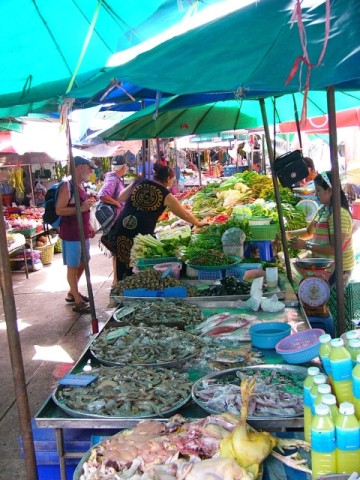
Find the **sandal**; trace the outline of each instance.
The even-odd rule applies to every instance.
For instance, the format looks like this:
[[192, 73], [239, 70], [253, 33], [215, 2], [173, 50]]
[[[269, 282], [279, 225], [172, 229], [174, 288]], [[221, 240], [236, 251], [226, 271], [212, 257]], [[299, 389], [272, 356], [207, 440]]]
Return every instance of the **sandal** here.
[[80, 313], [87, 314], [91, 313], [90, 309], [90, 305], [89, 305], [84, 301], [82, 301], [78, 303], [75, 303], [72, 309], [75, 312]]
[[[65, 300], [68, 303], [75, 303], [75, 300], [72, 294], [68, 294]], [[89, 302], [89, 298], [87, 296], [80, 294], [81, 297], [83, 301], [87, 303]]]

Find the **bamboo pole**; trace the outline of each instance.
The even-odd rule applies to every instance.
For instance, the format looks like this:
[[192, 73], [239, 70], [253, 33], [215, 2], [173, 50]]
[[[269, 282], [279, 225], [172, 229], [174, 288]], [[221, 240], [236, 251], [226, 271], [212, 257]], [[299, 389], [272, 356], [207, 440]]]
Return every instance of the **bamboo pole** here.
[[328, 122], [329, 124], [329, 139], [330, 153], [332, 168], [332, 202], [334, 225], [334, 232], [340, 232], [334, 235], [335, 245], [335, 263], [336, 267], [335, 271], [336, 278], [337, 320], [338, 322], [339, 334], [345, 333], [346, 328], [345, 321], [344, 298], [343, 258], [342, 251], [341, 220], [341, 195], [340, 197], [341, 186], [339, 172], [337, 138], [336, 115], [334, 87], [330, 85], [327, 89]]
[[9, 352], [12, 370], [16, 401], [20, 425], [20, 430], [23, 444], [26, 475], [27, 480], [38, 480], [35, 452], [31, 423], [31, 419], [26, 384], [19, 332], [17, 325], [17, 318], [10, 265], [8, 253], [2, 199], [0, 195], [0, 284], [2, 296], [7, 333]]

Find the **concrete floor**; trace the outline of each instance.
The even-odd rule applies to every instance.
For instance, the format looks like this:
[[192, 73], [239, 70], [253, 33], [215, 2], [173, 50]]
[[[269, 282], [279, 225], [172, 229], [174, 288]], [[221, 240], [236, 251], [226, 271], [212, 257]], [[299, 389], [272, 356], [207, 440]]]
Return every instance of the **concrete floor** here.
[[[72, 311], [72, 307], [64, 302], [67, 290], [66, 270], [62, 263], [62, 254], [56, 254], [52, 263], [41, 270], [30, 273], [27, 280], [24, 273], [12, 273], [12, 280], [18, 323], [31, 417], [35, 415], [54, 388], [58, 379], [72, 363], [77, 361], [92, 333], [91, 322], [91, 315], [80, 315]], [[9, 479], [26, 480], [24, 463], [20, 456], [18, 438], [20, 433], [19, 418], [15, 396], [13, 379], [2, 299], [0, 301], [0, 434], [0, 479]], [[109, 317], [113, 309], [109, 306], [109, 295], [112, 278], [111, 259], [103, 255], [98, 246], [99, 234], [91, 242], [91, 257], [90, 266], [91, 280], [97, 316], [100, 328]], [[87, 293], [85, 274], [81, 280], [81, 293]]]

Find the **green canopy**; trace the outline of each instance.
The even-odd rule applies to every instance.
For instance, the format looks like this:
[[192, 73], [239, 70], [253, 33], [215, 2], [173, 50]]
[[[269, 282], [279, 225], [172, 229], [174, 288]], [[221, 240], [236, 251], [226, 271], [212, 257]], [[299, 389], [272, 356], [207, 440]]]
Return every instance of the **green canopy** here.
[[102, 71], [111, 55], [117, 52], [134, 46], [163, 31], [188, 16], [222, 0], [208, 0], [204, 1], [190, 0], [148, 0], [130, 1], [108, 0], [2, 0], [0, 20], [0, 63], [2, 67], [2, 74], [0, 78], [0, 117], [25, 115], [34, 109], [34, 104], [50, 99], [56, 102], [72, 87], [79, 87]]
[[[97, 88], [105, 87], [113, 77], [149, 88], [179, 94], [206, 92], [233, 91], [245, 98], [259, 98], [281, 93], [302, 91], [306, 85], [307, 74], [310, 68], [309, 87], [314, 91], [334, 84], [340, 89], [360, 89], [360, 54], [359, 49], [360, 27], [360, 2], [356, 0], [331, 0], [328, 18], [325, 0], [302, 2], [286, 0], [262, 0], [248, 3], [242, 8], [219, 19], [175, 37], [140, 55], [133, 60], [103, 73], [97, 80]], [[301, 7], [301, 17], [294, 16], [294, 10], [298, 2]], [[300, 37], [302, 33], [306, 38], [306, 48], [302, 48]], [[327, 33], [327, 18], [329, 22], [329, 29]], [[290, 72], [295, 74], [289, 78]]]
[[[98, 136], [106, 140], [120, 140], [158, 138], [166, 138], [205, 133], [218, 133], [225, 130], [252, 129], [263, 126], [263, 120], [258, 100], [221, 100], [201, 105], [198, 104], [218, 95], [194, 95], [172, 96], [161, 101], [158, 107], [154, 104], [133, 114]], [[278, 123], [295, 120], [294, 100], [300, 116], [304, 98], [303, 94], [298, 93], [293, 95], [289, 94], [276, 98], [265, 98], [266, 113], [269, 123]], [[326, 91], [309, 92], [308, 103], [308, 117], [321, 115], [327, 111], [326, 96]], [[336, 103], [344, 109], [360, 104], [360, 91], [352, 92], [335, 92]]]

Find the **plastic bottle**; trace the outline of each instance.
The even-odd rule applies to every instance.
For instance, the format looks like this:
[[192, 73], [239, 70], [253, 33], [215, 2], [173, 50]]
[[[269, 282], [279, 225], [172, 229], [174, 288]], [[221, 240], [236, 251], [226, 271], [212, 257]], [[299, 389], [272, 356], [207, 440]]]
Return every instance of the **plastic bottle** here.
[[345, 332], [344, 337], [343, 335], [345, 346], [346, 346], [350, 340], [357, 339], [359, 339], [359, 337], [356, 331], [357, 330], [352, 330]]
[[339, 414], [335, 420], [336, 442], [336, 473], [345, 473], [350, 474], [355, 471], [360, 473], [360, 428], [359, 423], [354, 413], [354, 407], [352, 403], [344, 402], [339, 405]]
[[313, 385], [314, 377], [320, 373], [320, 369], [317, 367], [309, 367], [307, 370], [307, 376], [304, 381], [303, 386], [304, 410], [304, 435], [305, 441], [310, 442], [310, 433], [312, 416], [311, 409], [311, 399], [310, 395], [311, 389]]
[[335, 431], [334, 423], [330, 415], [330, 411], [328, 405], [320, 404], [315, 407], [315, 414], [312, 421], [311, 428], [311, 453], [312, 475], [312, 479], [317, 479], [322, 476], [328, 475], [336, 472]]
[[349, 340], [346, 346], [346, 347], [351, 356], [353, 367], [355, 366], [357, 362], [357, 357], [359, 353], [360, 355], [360, 339], [358, 338]]
[[322, 400], [324, 395], [329, 394], [331, 394], [331, 387], [329, 384], [325, 383], [318, 385], [317, 390], [318, 392], [316, 396], [314, 401], [313, 414], [315, 413], [315, 406], [321, 403], [325, 403]]
[[318, 386], [322, 384], [326, 384], [327, 378], [324, 374], [319, 374], [314, 376], [314, 382], [310, 392], [311, 406], [311, 411], [314, 416], [315, 412], [314, 406], [315, 400], [318, 394]]
[[330, 354], [330, 362], [332, 377], [332, 382], [336, 397], [339, 404], [343, 402], [351, 402], [353, 398], [352, 389], [352, 380], [351, 376], [353, 367], [350, 353], [347, 350], [344, 345], [344, 341], [340, 338], [331, 340], [331, 344], [332, 348]]
[[330, 410], [330, 415], [334, 422], [339, 412], [339, 411], [338, 407], [336, 403], [336, 399], [335, 395], [331, 394], [326, 394], [322, 395], [322, 403], [328, 406]]
[[353, 398], [353, 402], [355, 410], [355, 414], [358, 420], [360, 420], [360, 353], [357, 357], [357, 363], [353, 369], [352, 372], [352, 382]]
[[330, 362], [329, 358], [331, 350], [331, 338], [330, 334], [324, 334], [319, 337], [320, 345], [319, 354], [322, 364], [324, 370], [326, 374], [330, 377], [331, 377], [331, 371]]

